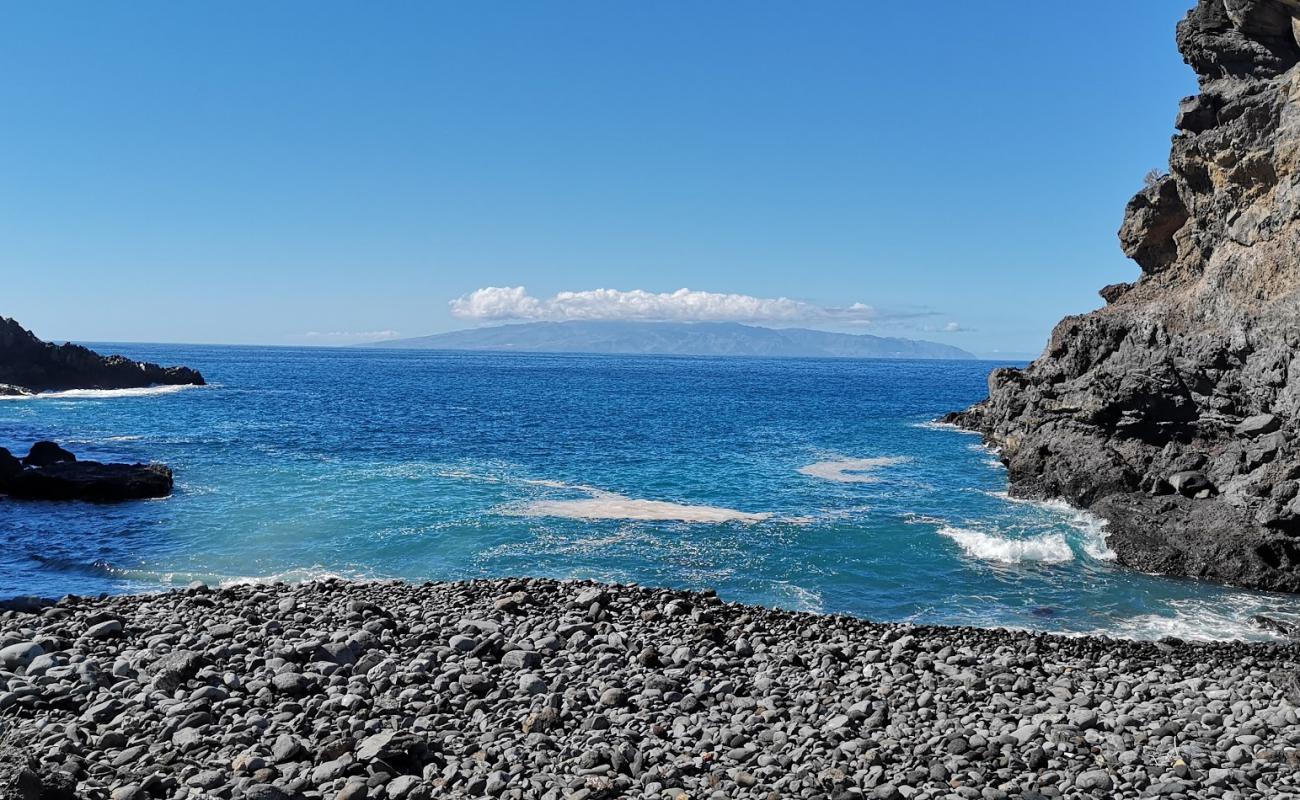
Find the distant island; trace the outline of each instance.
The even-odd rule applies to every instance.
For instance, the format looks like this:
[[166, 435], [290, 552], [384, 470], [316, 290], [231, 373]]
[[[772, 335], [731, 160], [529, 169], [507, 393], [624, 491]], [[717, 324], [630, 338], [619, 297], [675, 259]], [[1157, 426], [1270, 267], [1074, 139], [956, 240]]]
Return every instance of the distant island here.
[[375, 343], [367, 346], [406, 349], [501, 351], [550, 353], [637, 354], [707, 356], [927, 359], [974, 359], [975, 355], [954, 346], [926, 341], [858, 334], [847, 334], [795, 328], [776, 329], [733, 323], [702, 323], [586, 321], [566, 321], [511, 324]]

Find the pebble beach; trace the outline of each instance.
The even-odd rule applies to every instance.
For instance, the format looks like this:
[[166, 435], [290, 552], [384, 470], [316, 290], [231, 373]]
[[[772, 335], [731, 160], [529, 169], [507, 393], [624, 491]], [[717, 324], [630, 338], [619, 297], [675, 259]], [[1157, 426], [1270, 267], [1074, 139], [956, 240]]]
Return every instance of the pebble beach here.
[[908, 626], [736, 605], [709, 593], [523, 579], [421, 584], [331, 581], [231, 587], [11, 605], [0, 617], [0, 789], [3, 797], [153, 798], [549, 798], [826, 798], [1285, 797], [1300, 794], [1300, 645], [1131, 641], [989, 629]]

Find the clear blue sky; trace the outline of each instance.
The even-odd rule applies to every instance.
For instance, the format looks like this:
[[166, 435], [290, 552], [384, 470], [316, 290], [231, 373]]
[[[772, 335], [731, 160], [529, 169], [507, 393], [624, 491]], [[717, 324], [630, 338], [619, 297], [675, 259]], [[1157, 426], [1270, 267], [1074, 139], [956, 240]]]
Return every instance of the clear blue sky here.
[[979, 352], [1038, 352], [1058, 318], [1098, 306], [1097, 288], [1138, 274], [1115, 244], [1124, 205], [1150, 168], [1165, 166], [1177, 101], [1196, 87], [1173, 44], [1174, 26], [1192, 0], [1099, 0], [1095, 2], [621, 2], [137, 2], [7, 3], [0, 7], [0, 307], [45, 337], [82, 340], [338, 344], [385, 330], [414, 336], [467, 326], [447, 304], [482, 287], [526, 287], [530, 298], [600, 288], [657, 293], [681, 289], [789, 298], [818, 308], [868, 304], [880, 317], [857, 330], [941, 340]]

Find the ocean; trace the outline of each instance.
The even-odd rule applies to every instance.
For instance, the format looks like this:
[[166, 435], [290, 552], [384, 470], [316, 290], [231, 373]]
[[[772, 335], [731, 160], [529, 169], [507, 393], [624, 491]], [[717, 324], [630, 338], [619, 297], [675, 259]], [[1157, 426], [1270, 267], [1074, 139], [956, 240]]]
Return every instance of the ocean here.
[[933, 423], [936, 417], [982, 399], [992, 362], [714, 358], [462, 353], [418, 351], [117, 344], [100, 350], [201, 369], [212, 386], [61, 393], [0, 402], [0, 443], [21, 455], [35, 439], [55, 439], [84, 459], [165, 462], [176, 471], [176, 492], [168, 499], [105, 506], [0, 500], [0, 596], [154, 592], [200, 580], [211, 584], [320, 578], [436, 580], [526, 575], [717, 590], [727, 600], [888, 621], [1009, 627], [1142, 638], [1265, 639], [1271, 635], [1251, 623], [1253, 614], [1300, 614], [1297, 599], [1146, 575], [1116, 566], [1100, 521], [1059, 503], [1030, 503], [1008, 498], [1005, 470], [975, 436]]

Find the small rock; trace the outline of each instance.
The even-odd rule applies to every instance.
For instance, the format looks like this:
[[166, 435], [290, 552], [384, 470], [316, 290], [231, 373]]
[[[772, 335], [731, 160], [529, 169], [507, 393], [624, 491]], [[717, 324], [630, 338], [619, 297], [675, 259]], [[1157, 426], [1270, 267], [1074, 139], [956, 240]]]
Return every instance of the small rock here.
[[1264, 413], [1246, 418], [1236, 426], [1235, 432], [1241, 436], [1259, 436], [1277, 431], [1281, 426], [1281, 419], [1274, 414]]
[[546, 692], [548, 688], [546, 681], [534, 673], [526, 673], [519, 676], [518, 683], [521, 692], [530, 696], [541, 694]]
[[25, 668], [38, 657], [45, 653], [44, 649], [39, 645], [33, 642], [21, 642], [0, 649], [0, 665], [9, 670], [14, 671]]
[[541, 656], [537, 652], [522, 650], [512, 650], [503, 655], [501, 661], [502, 666], [512, 669], [531, 669], [540, 665], [541, 661]]
[[119, 621], [114, 619], [108, 620], [92, 626], [86, 630], [84, 636], [91, 639], [102, 640], [116, 637], [123, 632], [123, 624]]
[[1080, 773], [1075, 779], [1074, 784], [1076, 788], [1085, 791], [1110, 791], [1114, 785], [1111, 775], [1105, 770], [1090, 770]]

